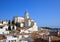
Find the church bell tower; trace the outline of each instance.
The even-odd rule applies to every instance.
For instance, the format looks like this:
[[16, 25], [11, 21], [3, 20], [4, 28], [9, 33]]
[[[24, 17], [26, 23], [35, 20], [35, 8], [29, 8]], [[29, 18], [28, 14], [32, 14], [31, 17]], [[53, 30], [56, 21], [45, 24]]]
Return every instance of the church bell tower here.
[[27, 10], [26, 9], [24, 18], [27, 19], [29, 18], [29, 14]]
[[28, 28], [28, 23], [29, 15], [27, 9], [25, 12], [24, 19], [25, 23], [25, 27]]

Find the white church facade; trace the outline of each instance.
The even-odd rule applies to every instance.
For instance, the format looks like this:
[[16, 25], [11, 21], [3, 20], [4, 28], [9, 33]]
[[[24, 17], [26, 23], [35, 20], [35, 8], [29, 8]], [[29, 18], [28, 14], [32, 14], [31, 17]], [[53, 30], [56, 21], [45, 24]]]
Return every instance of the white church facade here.
[[17, 23], [17, 22], [20, 23], [20, 27], [21, 27], [24, 28], [22, 27], [28, 28], [29, 31], [38, 31], [38, 27], [35, 21], [29, 17], [29, 15], [28, 11], [25, 11], [25, 15], [23, 17], [17, 16], [14, 17], [14, 22]]

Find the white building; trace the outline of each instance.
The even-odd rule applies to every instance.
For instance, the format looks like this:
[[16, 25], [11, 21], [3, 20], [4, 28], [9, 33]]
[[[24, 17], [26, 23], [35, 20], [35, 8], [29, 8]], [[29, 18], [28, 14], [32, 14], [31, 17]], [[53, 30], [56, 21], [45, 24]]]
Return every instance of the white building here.
[[24, 18], [19, 16], [15, 16], [13, 20], [14, 20], [16, 24], [18, 22], [19, 23], [24, 22]]
[[8, 24], [8, 20], [0, 20], [0, 25], [7, 25]]
[[8, 24], [8, 20], [3, 20], [3, 24], [6, 25]]
[[9, 34], [9, 31], [6, 30], [7, 26], [0, 28], [0, 34]]
[[16, 37], [11, 36], [7, 36], [6, 42], [12, 42], [13, 41], [18, 42], [18, 38]]
[[28, 11], [25, 11], [25, 13], [24, 17], [15, 16], [14, 19], [15, 23], [18, 23], [16, 22], [20, 23], [20, 27], [25, 27], [30, 29], [27, 30], [34, 31], [38, 31], [38, 27], [36, 23], [35, 21], [34, 23], [34, 19], [33, 21], [29, 16]]

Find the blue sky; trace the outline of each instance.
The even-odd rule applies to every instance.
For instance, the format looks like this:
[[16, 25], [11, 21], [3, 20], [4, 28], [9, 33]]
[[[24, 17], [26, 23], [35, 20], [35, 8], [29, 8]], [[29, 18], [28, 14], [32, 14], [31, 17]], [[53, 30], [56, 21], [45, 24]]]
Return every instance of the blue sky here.
[[55, 27], [60, 27], [60, 0], [0, 0], [0, 19], [5, 20], [5, 19], [9, 20], [10, 18], [10, 21], [13, 17], [14, 16], [24, 16], [24, 13], [26, 9], [28, 10], [29, 14], [29, 16], [37, 22], [38, 26], [42, 27], [42, 26]]

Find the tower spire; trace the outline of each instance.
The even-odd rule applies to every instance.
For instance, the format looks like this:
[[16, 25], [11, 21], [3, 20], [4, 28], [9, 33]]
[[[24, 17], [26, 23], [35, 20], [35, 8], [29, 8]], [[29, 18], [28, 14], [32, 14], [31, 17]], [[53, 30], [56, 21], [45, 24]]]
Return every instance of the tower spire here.
[[27, 10], [25, 10], [25, 16], [24, 16], [26, 19], [29, 18], [29, 14]]

